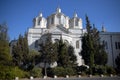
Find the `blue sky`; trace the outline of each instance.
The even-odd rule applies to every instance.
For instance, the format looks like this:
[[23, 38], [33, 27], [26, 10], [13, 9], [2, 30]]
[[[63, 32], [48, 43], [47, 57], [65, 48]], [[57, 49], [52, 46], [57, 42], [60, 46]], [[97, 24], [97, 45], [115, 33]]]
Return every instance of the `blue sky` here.
[[73, 18], [73, 13], [75, 12], [77, 13], [79, 18], [82, 18], [83, 22], [84, 29], [85, 27], [85, 14], [87, 14], [90, 20], [91, 24], [95, 24], [98, 29], [101, 30], [101, 27], [103, 23], [105, 27], [108, 32], [120, 32], [120, 0], [0, 0], [0, 24], [6, 22], [8, 26], [9, 30], [10, 41], [11, 40], [15, 38], [17, 39], [19, 34], [24, 34], [25, 31], [27, 31], [27, 29], [33, 25], [32, 21], [34, 17], [38, 16], [39, 13], [42, 12], [45, 18], [55, 12], [57, 7], [60, 6], [60, 9], [61, 7], [63, 13], [71, 18], [72, 16]]

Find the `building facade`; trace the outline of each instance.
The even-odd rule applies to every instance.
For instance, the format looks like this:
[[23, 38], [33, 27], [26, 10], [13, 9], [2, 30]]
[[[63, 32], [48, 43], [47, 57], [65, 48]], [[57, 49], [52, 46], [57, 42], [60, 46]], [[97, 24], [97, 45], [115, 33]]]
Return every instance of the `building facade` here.
[[100, 38], [104, 45], [105, 45], [105, 49], [108, 55], [108, 63], [107, 63], [109, 66], [116, 67], [115, 61], [116, 57], [120, 54], [120, 32], [101, 32], [100, 34]]
[[[78, 17], [76, 13], [75, 12], [72, 18], [70, 18], [64, 14], [62, 13], [60, 8], [57, 8], [55, 12], [46, 18], [43, 17], [42, 13], [40, 13], [37, 17], [33, 19], [33, 25], [32, 27], [28, 29], [28, 44], [30, 49], [34, 49], [38, 50], [39, 48], [38, 43], [43, 42], [45, 37], [44, 35], [48, 33], [51, 33], [52, 35], [52, 41], [54, 42], [60, 39], [61, 36], [64, 42], [66, 42], [74, 47], [75, 53], [76, 57], [77, 55], [77, 60], [78, 66], [83, 65], [84, 65], [84, 60], [83, 60], [81, 55], [79, 55], [80, 50], [81, 52], [82, 47], [82, 43], [81, 41], [82, 37], [86, 31], [86, 29], [83, 29], [82, 23], [82, 19]], [[120, 53], [120, 33], [109, 32], [105, 32], [105, 29], [102, 30], [104, 31], [100, 32], [101, 41], [105, 44], [106, 50], [106, 51], [108, 54], [108, 65], [115, 67], [115, 60], [116, 56]]]

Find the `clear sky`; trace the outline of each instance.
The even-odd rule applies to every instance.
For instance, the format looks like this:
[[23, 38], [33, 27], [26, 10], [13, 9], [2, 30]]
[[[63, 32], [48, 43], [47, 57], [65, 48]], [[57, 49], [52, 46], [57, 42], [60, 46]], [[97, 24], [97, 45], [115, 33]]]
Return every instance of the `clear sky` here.
[[103, 23], [107, 31], [112, 32], [120, 32], [120, 0], [0, 0], [0, 24], [6, 22], [8, 26], [9, 30], [10, 41], [11, 40], [15, 38], [17, 39], [19, 34], [24, 34], [25, 31], [27, 31], [27, 29], [33, 25], [32, 21], [34, 17], [38, 16], [39, 13], [42, 12], [45, 18], [55, 12], [57, 7], [60, 6], [60, 9], [61, 7], [63, 13], [71, 18], [72, 16], [73, 18], [73, 13], [75, 12], [77, 13], [79, 18], [82, 18], [83, 22], [83, 26], [85, 29], [85, 14], [87, 14], [90, 20], [91, 24], [95, 24], [98, 29], [101, 30], [101, 27]]

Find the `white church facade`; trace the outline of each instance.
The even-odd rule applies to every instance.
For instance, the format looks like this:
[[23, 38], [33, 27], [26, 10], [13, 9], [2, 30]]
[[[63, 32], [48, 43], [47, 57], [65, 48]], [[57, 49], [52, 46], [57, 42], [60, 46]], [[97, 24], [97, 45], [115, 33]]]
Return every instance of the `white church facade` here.
[[84, 33], [85, 32], [86, 32], [84, 28], [83, 30], [82, 23], [82, 19], [78, 18], [76, 12], [73, 17], [74, 18], [70, 18], [62, 13], [60, 8], [57, 8], [56, 12], [47, 17], [47, 19], [45, 19], [42, 15], [42, 13], [40, 13], [40, 15], [33, 19], [33, 23], [34, 23], [33, 27], [28, 29], [28, 44], [31, 49], [35, 49], [39, 48], [35, 45], [37, 45], [37, 43], [41, 37], [43, 35], [47, 33], [51, 33], [52, 35], [52, 40], [53, 42], [60, 39], [61, 36], [63, 40], [63, 41], [67, 42], [67, 43], [72, 45], [73, 46], [75, 51], [75, 55], [77, 56], [77, 62], [79, 66], [83, 64], [83, 62], [82, 58], [79, 54], [79, 51], [80, 53], [82, 43], [81, 42], [81, 38]]
[[[65, 42], [66, 42], [74, 47], [75, 54], [77, 57], [77, 62], [79, 66], [84, 64], [84, 60], [83, 60], [81, 55], [79, 55], [79, 53], [82, 49], [82, 43], [81, 41], [82, 37], [86, 31], [86, 29], [83, 29], [82, 23], [82, 19], [78, 17], [76, 13], [75, 12], [72, 18], [71, 18], [62, 13], [60, 8], [57, 8], [56, 12], [55, 12], [46, 18], [43, 17], [42, 13], [40, 13], [37, 17], [33, 19], [33, 27], [29, 28], [28, 31], [28, 44], [30, 49], [34, 49], [38, 50], [39, 46], [37, 45], [39, 42], [41, 37], [45, 34], [47, 33], [51, 33], [52, 35], [52, 40], [53, 42], [60, 39], [61, 36], [63, 40]], [[119, 52], [120, 54], [120, 49], [114, 49], [116, 46], [117, 44], [117, 48], [120, 48], [120, 33], [101, 32], [100, 34], [101, 40], [101, 41], [105, 42], [106, 46], [109, 46], [106, 49], [107, 54], [108, 52], [108, 65], [113, 66], [114, 68], [115, 63], [115, 59], [118, 54]], [[41, 40], [45, 40], [43, 39], [41, 39]]]

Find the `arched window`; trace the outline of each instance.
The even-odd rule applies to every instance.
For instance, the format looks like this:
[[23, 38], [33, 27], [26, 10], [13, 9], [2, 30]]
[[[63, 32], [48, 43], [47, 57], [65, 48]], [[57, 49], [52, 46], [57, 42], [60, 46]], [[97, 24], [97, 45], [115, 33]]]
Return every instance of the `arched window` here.
[[38, 46], [38, 40], [36, 40], [35, 43], [35, 48], [38, 48], [39, 44]]
[[57, 43], [59, 43], [59, 39], [55, 39], [53, 40]]
[[76, 41], [76, 48], [79, 48], [79, 41]]
[[66, 40], [63, 41], [68, 45], [69, 45], [69, 42]]
[[39, 26], [41, 21], [41, 20], [39, 18], [38, 23]]
[[75, 26], [78, 26], [78, 19], [75, 19]]
[[52, 17], [51, 20], [51, 24], [54, 24], [54, 17]]

